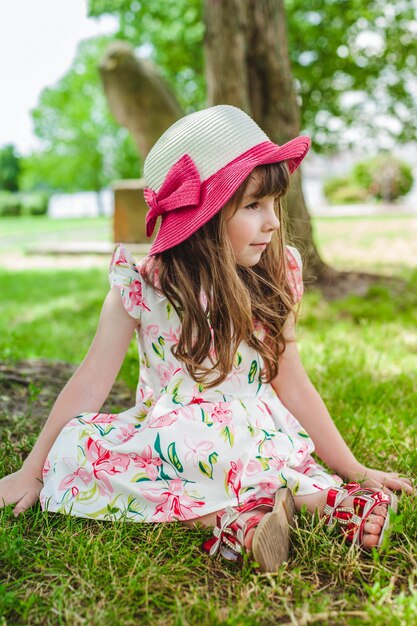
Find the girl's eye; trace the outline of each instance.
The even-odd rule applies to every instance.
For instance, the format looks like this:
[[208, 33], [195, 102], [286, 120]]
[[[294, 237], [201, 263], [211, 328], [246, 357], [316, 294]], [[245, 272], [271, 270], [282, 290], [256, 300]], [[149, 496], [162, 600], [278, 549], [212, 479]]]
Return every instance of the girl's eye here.
[[247, 209], [257, 209], [259, 205], [258, 201], [250, 204], [245, 207]]

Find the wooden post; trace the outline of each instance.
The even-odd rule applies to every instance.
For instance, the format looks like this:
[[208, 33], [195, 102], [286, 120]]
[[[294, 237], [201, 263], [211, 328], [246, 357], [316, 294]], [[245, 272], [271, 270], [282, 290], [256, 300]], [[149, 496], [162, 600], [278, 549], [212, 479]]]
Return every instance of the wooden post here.
[[150, 243], [153, 239], [146, 237], [145, 226], [145, 219], [148, 207], [144, 199], [143, 192], [145, 185], [144, 179], [133, 179], [131, 180], [125, 180], [115, 181], [112, 186], [114, 194], [114, 215], [113, 230], [115, 242], [136, 243]]

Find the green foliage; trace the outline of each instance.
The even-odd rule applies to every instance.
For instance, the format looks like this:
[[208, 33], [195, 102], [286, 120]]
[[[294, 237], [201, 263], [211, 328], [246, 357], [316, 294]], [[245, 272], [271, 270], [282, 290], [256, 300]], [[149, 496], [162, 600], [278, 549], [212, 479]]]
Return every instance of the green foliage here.
[[15, 193], [3, 191], [4, 192], [0, 192], [0, 217], [33, 216], [46, 214], [48, 209], [48, 202], [49, 198], [47, 194], [43, 192], [23, 193]]
[[174, 91], [186, 113], [202, 108], [206, 105], [206, 90], [204, 72], [203, 43], [204, 31], [202, 13], [202, 0], [152, 0], [152, 2], [141, 2], [137, 0], [88, 0], [89, 16], [99, 16], [105, 13], [119, 17], [119, 30], [115, 37], [131, 42], [140, 54], [148, 56], [158, 67]]
[[326, 180], [323, 185], [323, 192], [325, 197], [330, 204], [344, 204], [364, 202], [367, 200], [368, 194], [364, 188], [354, 183], [350, 176], [342, 177], [336, 176]]
[[326, 198], [331, 204], [340, 204], [357, 203], [366, 201], [368, 194], [362, 187], [352, 182], [352, 180], [347, 177], [334, 177], [325, 181], [323, 187], [323, 191]]
[[108, 36], [81, 42], [73, 65], [69, 71], [55, 86], [46, 88], [42, 91], [38, 105], [32, 112], [36, 136], [43, 140], [44, 148], [41, 152], [35, 153], [23, 160], [21, 181], [23, 189], [44, 189], [68, 191], [85, 190], [98, 191], [107, 186], [114, 178], [129, 177], [137, 177], [139, 173], [139, 162], [136, 150], [127, 130], [119, 126], [110, 115], [99, 77], [97, 67], [104, 50], [109, 40]]
[[389, 202], [391, 202], [408, 193], [412, 187], [413, 181], [412, 169], [408, 164], [387, 153], [379, 155], [369, 160], [358, 163], [354, 166], [352, 173], [353, 179], [373, 197]]
[[[417, 64], [417, 40], [413, 33], [417, 0], [404, 0], [400, 3], [388, 3], [384, 0], [374, 0], [364, 3], [360, 0], [287, 0], [285, 4], [289, 52], [295, 86], [300, 102], [303, 127], [314, 136], [315, 151], [327, 151], [349, 147], [356, 141], [340, 131], [351, 130], [350, 137], [360, 136], [378, 147], [385, 147], [388, 136], [394, 136], [400, 143], [415, 139], [417, 131], [417, 102], [412, 88]], [[147, 52], [170, 83], [186, 112], [205, 106], [205, 82], [204, 78], [202, 0], [154, 0], [147, 2], [136, 0], [88, 0], [89, 16], [111, 14], [119, 18], [119, 31], [117, 37], [132, 42], [143, 53]], [[390, 130], [385, 123], [385, 115], [395, 117], [399, 129]], [[356, 94], [354, 99], [346, 99], [347, 92]]]
[[413, 177], [411, 167], [390, 154], [386, 153], [365, 161], [355, 164], [350, 173], [347, 177], [334, 177], [325, 181], [323, 188], [325, 197], [331, 204], [354, 203], [366, 202], [370, 198], [392, 202], [409, 192], [413, 184]]
[[16, 153], [14, 145], [7, 145], [0, 149], [0, 190], [4, 190], [13, 192], [18, 191], [19, 187], [20, 159]]
[[0, 194], [0, 217], [18, 216], [21, 215], [21, 205], [20, 198], [19, 194], [6, 191], [2, 191]]
[[[410, 86], [416, 71], [417, 61], [417, 40], [414, 34], [417, 0], [407, 0], [394, 4], [379, 0], [364, 3], [359, 0], [286, 0], [285, 5], [287, 15], [289, 52], [298, 94], [301, 100], [303, 126], [313, 131], [316, 150], [347, 147], [356, 143], [357, 139], [341, 141], [342, 130], [356, 131], [351, 137], [361, 136], [361, 141], [368, 141], [379, 147], [385, 147], [387, 138], [392, 135], [401, 143], [415, 139], [417, 127], [417, 102]], [[388, 115], [395, 118], [398, 125], [397, 129], [389, 129], [384, 118]], [[345, 93], [356, 94], [352, 100], [346, 99]]]

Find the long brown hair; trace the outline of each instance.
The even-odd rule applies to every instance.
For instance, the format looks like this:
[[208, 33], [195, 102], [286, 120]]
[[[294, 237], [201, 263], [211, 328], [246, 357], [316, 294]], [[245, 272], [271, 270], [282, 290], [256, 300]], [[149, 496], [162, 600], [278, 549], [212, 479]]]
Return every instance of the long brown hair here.
[[[294, 305], [286, 273], [285, 237], [284, 218], [280, 200], [288, 190], [290, 176], [286, 162], [258, 166], [254, 171], [259, 173], [259, 186], [253, 198], [258, 199], [268, 196], [275, 196], [275, 209], [282, 226], [273, 233], [272, 240], [256, 265], [252, 267], [244, 267], [236, 264], [226, 229], [226, 223], [237, 208], [244, 194], [249, 181], [248, 176], [222, 210], [184, 242], [155, 256], [156, 263], [152, 267], [158, 267], [158, 288], [171, 303], [182, 321], [179, 341], [172, 349], [173, 355], [186, 366], [187, 370], [194, 380], [208, 388], [217, 386], [224, 380], [232, 369], [237, 350], [241, 342], [245, 341], [258, 351], [264, 362], [262, 381], [269, 382], [278, 374], [278, 361], [285, 348], [283, 326]], [[145, 280], [154, 286], [156, 281], [152, 271], [145, 265]], [[260, 323], [265, 331], [265, 338], [260, 340], [254, 330]], [[202, 365], [208, 356], [211, 365]]]

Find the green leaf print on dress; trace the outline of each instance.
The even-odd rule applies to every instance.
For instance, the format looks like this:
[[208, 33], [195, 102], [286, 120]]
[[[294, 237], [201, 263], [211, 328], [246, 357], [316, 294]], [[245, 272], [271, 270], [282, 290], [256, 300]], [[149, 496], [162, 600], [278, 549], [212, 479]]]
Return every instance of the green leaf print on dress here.
[[165, 345], [165, 341], [163, 337], [159, 335], [158, 340], [158, 346], [156, 343], [152, 342], [152, 347], [155, 353], [163, 360], [165, 360], [165, 351], [163, 346]]
[[240, 352], [238, 350], [235, 355], [235, 357], [233, 365], [236, 368], [240, 366], [242, 362], [242, 356]]
[[149, 359], [146, 353], [147, 352], [143, 352], [143, 357], [141, 360], [141, 365], [142, 365], [148, 369], [150, 369], [151, 366], [150, 365]]
[[250, 369], [248, 375], [248, 380], [249, 384], [253, 383], [254, 381], [258, 366], [257, 361], [255, 360], [253, 360], [251, 364]]
[[213, 479], [213, 469], [214, 471], [213, 465], [217, 462], [218, 454], [219, 453], [214, 452], [209, 455], [208, 460], [208, 464], [203, 461], [199, 461], [199, 468], [202, 473], [208, 477], [208, 478]]
[[169, 444], [167, 453], [169, 458], [169, 460], [165, 457], [162, 451], [161, 446], [160, 437], [159, 432], [155, 440], [154, 447], [158, 453], [160, 458], [163, 462], [160, 468], [160, 475], [161, 479], [168, 480], [173, 480], [176, 476], [171, 476], [166, 473], [167, 466], [175, 470], [176, 475], [178, 476], [178, 472], [182, 472], [183, 468], [175, 449], [175, 442], [172, 442]]
[[184, 405], [184, 397], [179, 394], [179, 390], [183, 382], [183, 378], [180, 378], [170, 385], [167, 385], [166, 389], [167, 393], [172, 395], [172, 400], [174, 404]]
[[224, 440], [225, 441], [229, 443], [232, 448], [234, 444], [234, 434], [232, 430], [227, 426], [220, 430], [220, 435]]
[[183, 472], [183, 465], [182, 465], [178, 456], [176, 450], [175, 442], [173, 442], [169, 444], [168, 449], [168, 455], [172, 465], [180, 472]]

